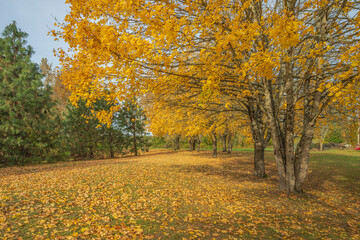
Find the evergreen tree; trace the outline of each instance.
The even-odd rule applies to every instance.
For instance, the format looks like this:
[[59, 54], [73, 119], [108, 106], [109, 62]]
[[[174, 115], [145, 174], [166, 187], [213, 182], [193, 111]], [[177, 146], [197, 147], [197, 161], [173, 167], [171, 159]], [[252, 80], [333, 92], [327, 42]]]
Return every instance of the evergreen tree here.
[[[128, 139], [127, 141], [126, 136], [123, 132], [124, 127], [124, 123], [118, 113], [114, 113], [110, 127], [106, 124], [102, 124], [100, 128], [99, 127], [101, 142], [101, 150], [106, 152], [110, 158], [114, 158], [117, 154], [124, 155], [125, 153], [123, 150], [127, 148], [128, 144]], [[100, 100], [96, 102], [95, 107], [98, 111], [102, 110], [109, 111], [111, 107], [115, 105], [115, 103], [108, 102], [104, 100]]]
[[79, 101], [77, 106], [68, 105], [67, 114], [68, 112], [65, 122], [66, 133], [66, 137], [68, 140], [68, 146], [72, 156], [76, 158], [82, 158], [93, 159], [98, 149], [99, 138], [99, 134], [97, 128], [96, 128], [99, 123], [97, 119], [91, 118], [91, 108], [87, 107], [84, 101]]
[[123, 131], [126, 135], [128, 139], [129, 143], [130, 151], [135, 154], [136, 157], [139, 153], [139, 148], [143, 151], [147, 150], [149, 146], [148, 140], [146, 137], [147, 134], [145, 130], [146, 122], [145, 124], [146, 119], [145, 115], [143, 111], [136, 102], [129, 101], [125, 103], [118, 116], [123, 124]]
[[51, 91], [50, 87], [44, 87], [41, 80], [42, 76], [40, 72], [37, 64], [31, 62], [30, 58], [33, 53], [31, 46], [27, 45], [26, 38], [28, 35], [20, 30], [14, 21], [5, 28], [0, 39], [0, 138], [0, 162], [7, 164], [22, 164], [33, 162], [47, 161], [59, 157], [59, 146], [57, 140], [58, 132], [54, 130], [59, 122], [57, 118], [51, 114], [54, 104], [50, 97]]

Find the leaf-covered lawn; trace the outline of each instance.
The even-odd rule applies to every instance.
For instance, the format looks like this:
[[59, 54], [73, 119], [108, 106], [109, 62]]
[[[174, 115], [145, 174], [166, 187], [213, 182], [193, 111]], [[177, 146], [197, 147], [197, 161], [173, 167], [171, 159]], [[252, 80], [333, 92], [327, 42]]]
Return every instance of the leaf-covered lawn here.
[[267, 152], [267, 179], [261, 180], [252, 177], [252, 152], [236, 152], [231, 155], [221, 154], [219, 158], [212, 160], [210, 152], [183, 152], [173, 153], [159, 152], [143, 156], [82, 162], [72, 162], [0, 169], [0, 238], [9, 239], [181, 239], [302, 239], [359, 239], [360, 219], [359, 176], [360, 154], [351, 152], [313, 153], [308, 183], [305, 187], [306, 194], [299, 196], [287, 196], [277, 190], [277, 177], [275, 165], [270, 152]]

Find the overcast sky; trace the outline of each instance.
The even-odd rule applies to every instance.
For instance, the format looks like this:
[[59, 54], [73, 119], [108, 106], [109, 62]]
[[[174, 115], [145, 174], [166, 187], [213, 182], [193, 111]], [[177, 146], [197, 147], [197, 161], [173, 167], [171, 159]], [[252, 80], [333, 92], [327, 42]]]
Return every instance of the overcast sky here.
[[57, 58], [53, 56], [53, 49], [60, 47], [66, 48], [66, 44], [59, 41], [55, 42], [52, 37], [47, 35], [49, 28], [53, 29], [54, 17], [61, 21], [63, 20], [67, 12], [68, 7], [65, 3], [65, 0], [0, 0], [0, 32], [3, 32], [4, 28], [14, 20], [17, 22], [17, 26], [23, 31], [29, 34], [27, 41], [33, 48], [35, 52], [32, 58], [33, 62], [40, 63], [42, 58], [46, 57], [53, 66], [57, 66], [58, 62]]

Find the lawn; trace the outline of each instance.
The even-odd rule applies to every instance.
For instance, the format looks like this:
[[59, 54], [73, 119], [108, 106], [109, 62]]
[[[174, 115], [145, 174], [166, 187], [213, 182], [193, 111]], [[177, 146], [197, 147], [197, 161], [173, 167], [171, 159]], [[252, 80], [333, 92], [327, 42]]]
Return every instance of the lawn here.
[[70, 162], [0, 169], [0, 238], [11, 239], [188, 239], [360, 239], [360, 203], [360, 152], [350, 151], [332, 151], [312, 153], [308, 180], [305, 186], [306, 194], [289, 196], [277, 190], [277, 175], [274, 161], [271, 152], [266, 152], [267, 172], [268, 178], [258, 179], [252, 176], [252, 153], [247, 151], [237, 151], [230, 155], [223, 153], [216, 159], [211, 158], [211, 151], [193, 152], [173, 152], [166, 150], [158, 150], [142, 156], [105, 160]]

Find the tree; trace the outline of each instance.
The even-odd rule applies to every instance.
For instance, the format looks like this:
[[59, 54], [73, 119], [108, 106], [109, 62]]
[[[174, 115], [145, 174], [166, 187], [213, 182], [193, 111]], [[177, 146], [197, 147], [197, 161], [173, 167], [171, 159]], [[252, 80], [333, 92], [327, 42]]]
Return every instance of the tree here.
[[145, 130], [146, 118], [143, 111], [140, 107], [136, 100], [132, 100], [134, 101], [129, 101], [124, 104], [118, 116], [123, 124], [123, 131], [125, 135], [127, 135], [128, 140], [130, 148], [130, 150], [135, 156], [139, 155], [139, 149], [146, 152], [149, 146], [146, 136], [147, 134]]
[[91, 159], [95, 158], [96, 153], [98, 150], [100, 142], [99, 130], [97, 128], [100, 122], [96, 119], [92, 118], [91, 112], [91, 108], [87, 107], [84, 101], [79, 101], [77, 106], [67, 105], [67, 114], [65, 120], [66, 136], [68, 140], [68, 146], [72, 156], [76, 158], [84, 158]]
[[[74, 51], [70, 57], [63, 52], [59, 53], [61, 61], [66, 70], [63, 77], [67, 85], [75, 90], [73, 101], [83, 96], [91, 103], [94, 96], [103, 94], [104, 79], [116, 90], [108, 94], [109, 98], [127, 98], [145, 91], [150, 91], [155, 95], [165, 91], [167, 95], [182, 93], [193, 94], [194, 104], [204, 109], [225, 111], [226, 105], [247, 115], [251, 123], [254, 142], [261, 149], [255, 153], [263, 154], [261, 150], [270, 130], [280, 181], [279, 188], [289, 193], [302, 192], [307, 173], [310, 145], [312, 141], [317, 118], [330, 102], [353, 90], [359, 77], [360, 55], [359, 30], [360, 17], [358, 13], [359, 2], [350, 0], [321, 1], [307, 0], [257, 1], [253, 0], [235, 1], [229, 0], [207, 1], [158, 1], [140, 0], [133, 4], [109, 0], [105, 1], [69, 1], [73, 9], [59, 31], [52, 33], [66, 40]], [[184, 105], [188, 104], [188, 100], [184, 98]], [[296, 140], [296, 130], [300, 133]], [[224, 97], [228, 100], [221, 104]], [[344, 97], [345, 102], [349, 101], [348, 97]]]
[[60, 78], [61, 72], [56, 71], [52, 67], [52, 63], [51, 65], [45, 57], [41, 61], [40, 67], [41, 71], [44, 76], [44, 83], [47, 87], [47, 85], [51, 86], [52, 90], [51, 96], [52, 100], [56, 103], [56, 107], [58, 111], [63, 118], [64, 116], [67, 108], [68, 100], [70, 93], [65, 87]]
[[20, 30], [14, 21], [5, 28], [0, 39], [0, 133], [1, 140], [0, 147], [0, 160], [6, 164], [23, 164], [32, 162], [49, 161], [60, 159], [62, 154], [61, 142], [59, 138], [61, 134], [60, 122], [55, 113], [54, 104], [50, 97], [51, 91], [50, 87], [44, 87], [41, 81], [42, 76], [37, 65], [31, 62], [30, 58], [33, 53], [31, 46], [27, 45], [26, 38], [28, 35]]

